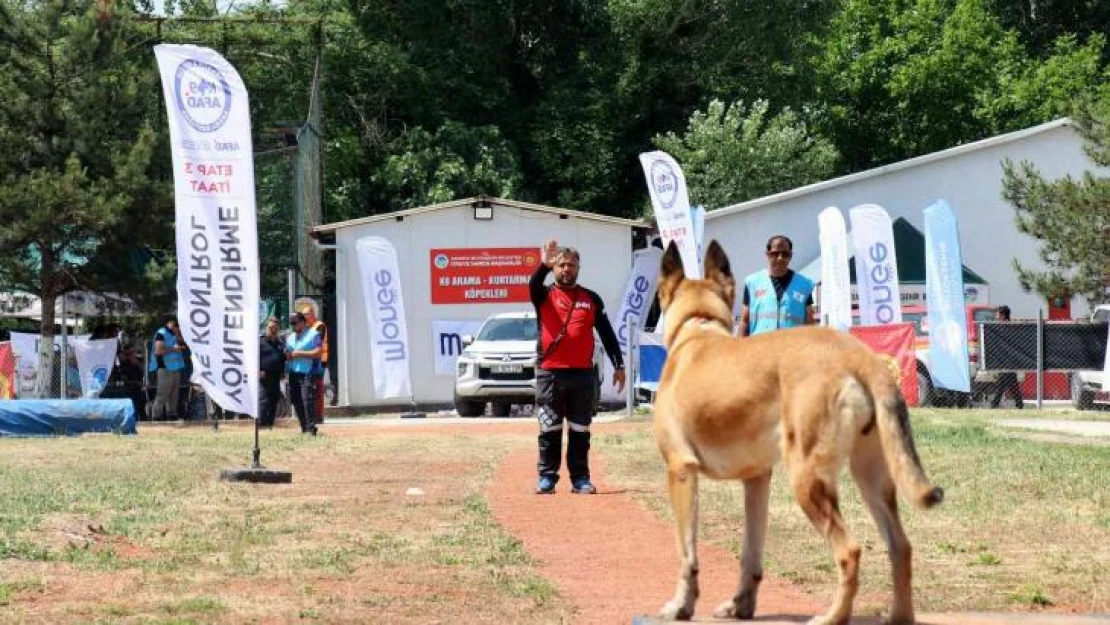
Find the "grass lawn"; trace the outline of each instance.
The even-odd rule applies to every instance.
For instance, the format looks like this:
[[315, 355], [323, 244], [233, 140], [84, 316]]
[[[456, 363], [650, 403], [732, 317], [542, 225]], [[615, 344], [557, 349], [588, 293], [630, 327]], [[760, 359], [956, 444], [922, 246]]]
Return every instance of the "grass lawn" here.
[[[245, 429], [213, 431], [146, 428], [139, 437], [87, 436], [81, 438], [0, 440], [0, 599], [0, 622], [43, 622], [244, 623], [261, 621], [432, 623], [476, 622], [549, 623], [570, 614], [550, 583], [538, 577], [519, 543], [494, 524], [482, 493], [494, 466], [511, 444], [503, 437], [370, 433], [306, 438], [287, 430], [263, 433], [263, 464], [294, 472], [292, 485], [228, 484], [217, 479], [220, 468], [242, 466], [250, 459], [251, 433]], [[418, 488], [423, 494], [405, 495], [410, 488]]]
[[[216, 479], [221, 468], [243, 466], [250, 457], [251, 433], [247, 428], [200, 430], [146, 427], [135, 437], [103, 436], [51, 439], [0, 439], [0, 622], [250, 623], [254, 622], [569, 623], [574, 613], [515, 540], [493, 521], [483, 494], [496, 465], [521, 439], [519, 434], [337, 427], [318, 439], [281, 429], [263, 434], [263, 463], [295, 474], [292, 485], [228, 484]], [[945, 504], [930, 512], [905, 511], [907, 530], [915, 547], [916, 586], [919, 610], [1043, 609], [1110, 612], [1106, 581], [1110, 576], [1110, 447], [1048, 442], [992, 425], [997, 416], [1039, 416], [1035, 413], [920, 411], [913, 416], [919, 448], [931, 477], [948, 491]], [[827, 548], [775, 477], [767, 570], [804, 586], [822, 599], [830, 596], [835, 575]], [[649, 430], [650, 415], [641, 415], [630, 433], [598, 433], [592, 453], [606, 457], [608, 484], [627, 487], [647, 507], [668, 518], [660, 459]], [[888, 602], [889, 586], [885, 551], [852, 486], [845, 486], [842, 508], [864, 550], [860, 614], [875, 613]], [[702, 537], [737, 552], [742, 499], [739, 485], [702, 481]]]
[[[992, 425], [995, 418], [1090, 418], [1069, 412], [919, 410], [912, 417], [919, 451], [931, 480], [946, 489], [946, 501], [936, 509], [922, 512], [902, 506], [904, 524], [915, 550], [915, 597], [920, 611], [1053, 609], [1110, 612], [1110, 446], [1103, 444], [1077, 444], [1032, 440]], [[796, 582], [823, 599], [831, 597], [836, 577], [831, 553], [795, 503], [781, 468], [773, 480], [772, 504], [765, 566], [769, 572]], [[643, 431], [629, 435], [597, 437], [594, 449], [606, 458], [611, 484], [628, 487], [648, 507], [670, 522], [671, 514], [665, 495], [662, 462], [646, 422]], [[842, 482], [842, 511], [854, 535], [864, 548], [858, 614], [876, 614], [889, 603], [889, 567], [885, 547], [846, 473]], [[701, 537], [739, 554], [743, 498], [740, 483], [701, 479]]]

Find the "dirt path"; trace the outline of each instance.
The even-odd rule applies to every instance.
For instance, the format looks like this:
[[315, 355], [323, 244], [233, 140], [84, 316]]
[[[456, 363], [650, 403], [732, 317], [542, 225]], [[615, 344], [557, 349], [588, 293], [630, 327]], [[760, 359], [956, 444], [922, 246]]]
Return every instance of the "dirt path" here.
[[[534, 495], [536, 451], [531, 446], [512, 451], [496, 472], [486, 494], [496, 520], [523, 543], [527, 552], [537, 559], [539, 572], [557, 585], [561, 594], [577, 609], [575, 624], [596, 624], [629, 623], [637, 615], [654, 615], [673, 594], [678, 565], [673, 529], [636, 503], [629, 495], [606, 484], [604, 463], [598, 455], [591, 454], [591, 473], [599, 492], [596, 496], [570, 495], [566, 478], [561, 480], [554, 496]], [[697, 612], [700, 617], [707, 617], [718, 604], [735, 592], [739, 563], [729, 552], [704, 543], [699, 544], [701, 591]], [[766, 577], [761, 589], [757, 614], [817, 614], [824, 604], [784, 581]]]

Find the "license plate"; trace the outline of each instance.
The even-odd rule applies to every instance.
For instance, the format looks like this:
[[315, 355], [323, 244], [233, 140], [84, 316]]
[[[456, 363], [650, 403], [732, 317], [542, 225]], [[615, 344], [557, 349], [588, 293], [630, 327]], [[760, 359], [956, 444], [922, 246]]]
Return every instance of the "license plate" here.
[[491, 364], [491, 372], [497, 374], [523, 373], [523, 364], [513, 363], [508, 363], [506, 364]]

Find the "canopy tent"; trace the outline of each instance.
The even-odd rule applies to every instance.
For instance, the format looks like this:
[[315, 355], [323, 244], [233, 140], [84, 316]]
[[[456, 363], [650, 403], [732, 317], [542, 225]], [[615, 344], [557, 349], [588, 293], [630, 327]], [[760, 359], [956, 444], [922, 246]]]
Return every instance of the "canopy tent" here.
[[[135, 316], [139, 314], [137, 306], [128, 298], [112, 294], [99, 294], [87, 291], [74, 291], [66, 294], [63, 299], [60, 295], [55, 302], [55, 318], [61, 321], [63, 309], [67, 317], [126, 316]], [[42, 303], [40, 298], [33, 294], [21, 291], [2, 291], [0, 295], [0, 317], [9, 317], [42, 320]]]
[[[892, 224], [899, 281], [903, 284], [925, 284], [926, 276], [925, 249], [926, 250], [925, 236], [904, 218], [897, 218]], [[821, 278], [821, 257], [820, 255], [798, 272], [817, 283]], [[984, 279], [966, 266], [963, 266], [963, 281], [965, 285], [988, 285]], [[853, 253], [849, 258], [850, 275], [852, 284], [856, 284], [856, 267]], [[849, 247], [852, 241], [849, 236]]]

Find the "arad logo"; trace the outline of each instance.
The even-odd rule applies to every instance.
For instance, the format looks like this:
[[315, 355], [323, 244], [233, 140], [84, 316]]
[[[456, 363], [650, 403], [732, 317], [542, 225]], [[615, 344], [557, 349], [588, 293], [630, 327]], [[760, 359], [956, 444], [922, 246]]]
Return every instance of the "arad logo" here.
[[439, 269], [443, 269], [447, 268], [449, 264], [449, 260], [446, 254], [437, 254], [434, 260], [435, 267]]
[[678, 193], [678, 180], [676, 174], [667, 162], [660, 160], [652, 161], [651, 169], [651, 182], [656, 195], [664, 209], [671, 209], [677, 199]]
[[179, 65], [176, 73], [174, 86], [178, 107], [189, 124], [197, 131], [207, 133], [219, 130], [227, 120], [231, 111], [232, 98], [230, 86], [220, 71], [211, 65], [194, 59], [187, 59]]

